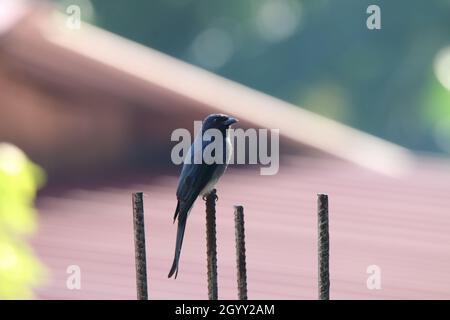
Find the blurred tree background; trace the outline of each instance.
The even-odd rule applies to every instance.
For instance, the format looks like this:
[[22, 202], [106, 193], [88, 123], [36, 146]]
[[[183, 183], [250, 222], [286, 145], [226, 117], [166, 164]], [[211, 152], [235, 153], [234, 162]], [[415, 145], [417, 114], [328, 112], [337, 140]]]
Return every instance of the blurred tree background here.
[[46, 271], [34, 254], [24, 237], [33, 233], [36, 229], [37, 217], [34, 207], [34, 201], [37, 190], [44, 183], [44, 174], [42, 170], [29, 160], [21, 150], [10, 144], [0, 143], [0, 299], [27, 299], [33, 297], [32, 288], [43, 282]]
[[[71, 3], [81, 6], [82, 19], [118, 34], [251, 87], [415, 150], [450, 153], [450, 48], [450, 0], [409, 0], [387, 1], [345, 0], [229, 0], [225, 1], [207, 0], [56, 0], [63, 12]], [[369, 30], [366, 25], [367, 16], [366, 9], [371, 3], [381, 7], [381, 30]]]

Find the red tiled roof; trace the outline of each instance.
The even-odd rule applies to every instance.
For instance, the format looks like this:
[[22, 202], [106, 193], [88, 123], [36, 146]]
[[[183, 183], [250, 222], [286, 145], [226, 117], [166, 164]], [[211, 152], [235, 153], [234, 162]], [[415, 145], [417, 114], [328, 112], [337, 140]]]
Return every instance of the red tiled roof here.
[[[415, 170], [403, 178], [387, 177], [339, 160], [319, 158], [292, 157], [285, 160], [276, 176], [260, 176], [257, 168], [242, 169], [231, 167], [218, 186], [219, 200], [217, 204], [219, 299], [233, 299], [237, 298], [235, 261], [233, 204], [243, 204], [245, 211], [249, 299], [317, 299], [316, 193], [328, 193], [330, 198], [331, 272], [331, 299], [413, 299], [450, 298], [450, 219], [449, 210], [450, 164], [441, 161], [421, 157]], [[57, 196], [46, 195], [39, 199], [40, 229], [33, 242], [38, 254], [49, 269], [52, 276], [47, 285], [37, 291], [39, 299], [135, 299], [134, 249], [132, 231], [131, 192], [144, 191], [149, 283], [149, 295], [151, 299], [207, 299], [205, 225], [204, 202], [198, 199], [189, 219], [182, 253], [180, 272], [177, 280], [167, 278], [173, 256], [176, 228], [172, 223], [177, 180], [176, 176], [164, 176], [157, 179], [140, 178], [136, 183], [121, 186], [71, 190]], [[66, 267], [78, 264], [81, 268], [81, 290], [66, 289]], [[366, 267], [377, 264], [381, 269], [381, 290], [368, 290]]]

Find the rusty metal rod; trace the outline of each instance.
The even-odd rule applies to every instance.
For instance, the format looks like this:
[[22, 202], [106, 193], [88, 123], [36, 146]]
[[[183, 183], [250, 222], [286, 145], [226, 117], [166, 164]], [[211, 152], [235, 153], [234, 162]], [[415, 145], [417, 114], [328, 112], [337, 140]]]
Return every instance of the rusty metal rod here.
[[318, 282], [319, 292], [319, 300], [329, 300], [330, 281], [329, 278], [329, 229], [328, 206], [328, 196], [325, 194], [318, 194], [318, 252], [319, 278]]
[[206, 229], [207, 251], [207, 266], [208, 288], [208, 294], [209, 300], [218, 300], [217, 268], [217, 254], [216, 231], [216, 211], [215, 207], [217, 199], [216, 189], [213, 189], [210, 194], [206, 195]]
[[235, 228], [236, 250], [237, 276], [238, 294], [238, 300], [248, 300], [247, 291], [247, 281], [246, 258], [245, 238], [244, 215], [244, 211], [243, 206], [235, 206], [235, 212], [234, 210], [235, 220]]
[[144, 222], [143, 194], [142, 192], [138, 192], [132, 194], [133, 210], [134, 238], [135, 250], [136, 279], [137, 293], [137, 300], [148, 300], [147, 283], [146, 255], [145, 235]]

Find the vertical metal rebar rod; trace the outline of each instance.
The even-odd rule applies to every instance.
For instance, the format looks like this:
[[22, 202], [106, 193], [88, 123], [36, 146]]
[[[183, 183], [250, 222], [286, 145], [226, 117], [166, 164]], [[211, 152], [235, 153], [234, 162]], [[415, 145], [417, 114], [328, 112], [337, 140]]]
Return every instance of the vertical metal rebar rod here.
[[206, 200], [206, 229], [207, 251], [207, 266], [208, 288], [208, 294], [209, 300], [218, 300], [217, 268], [217, 254], [216, 231], [216, 211], [215, 207], [217, 199], [216, 189], [213, 189], [210, 194], [207, 195]]
[[134, 238], [135, 250], [136, 279], [137, 291], [137, 296], [138, 300], [148, 300], [147, 283], [146, 255], [145, 235], [144, 222], [143, 194], [142, 192], [138, 192], [132, 194], [133, 212]]
[[238, 293], [238, 300], [248, 300], [247, 291], [247, 281], [246, 258], [245, 238], [244, 215], [244, 210], [242, 206], [234, 206], [235, 209], [234, 213], [235, 217], [235, 227], [236, 249], [237, 277]]
[[328, 196], [325, 194], [318, 194], [318, 254], [319, 276], [318, 284], [319, 290], [319, 300], [329, 300], [329, 291], [330, 287], [329, 272], [329, 229], [328, 206]]

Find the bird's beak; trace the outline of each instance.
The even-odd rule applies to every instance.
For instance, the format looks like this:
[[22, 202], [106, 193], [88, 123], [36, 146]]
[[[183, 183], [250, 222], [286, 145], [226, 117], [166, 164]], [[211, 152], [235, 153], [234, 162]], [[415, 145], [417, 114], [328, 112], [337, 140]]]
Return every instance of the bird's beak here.
[[223, 123], [228, 126], [238, 122], [238, 120], [232, 117], [230, 117]]

